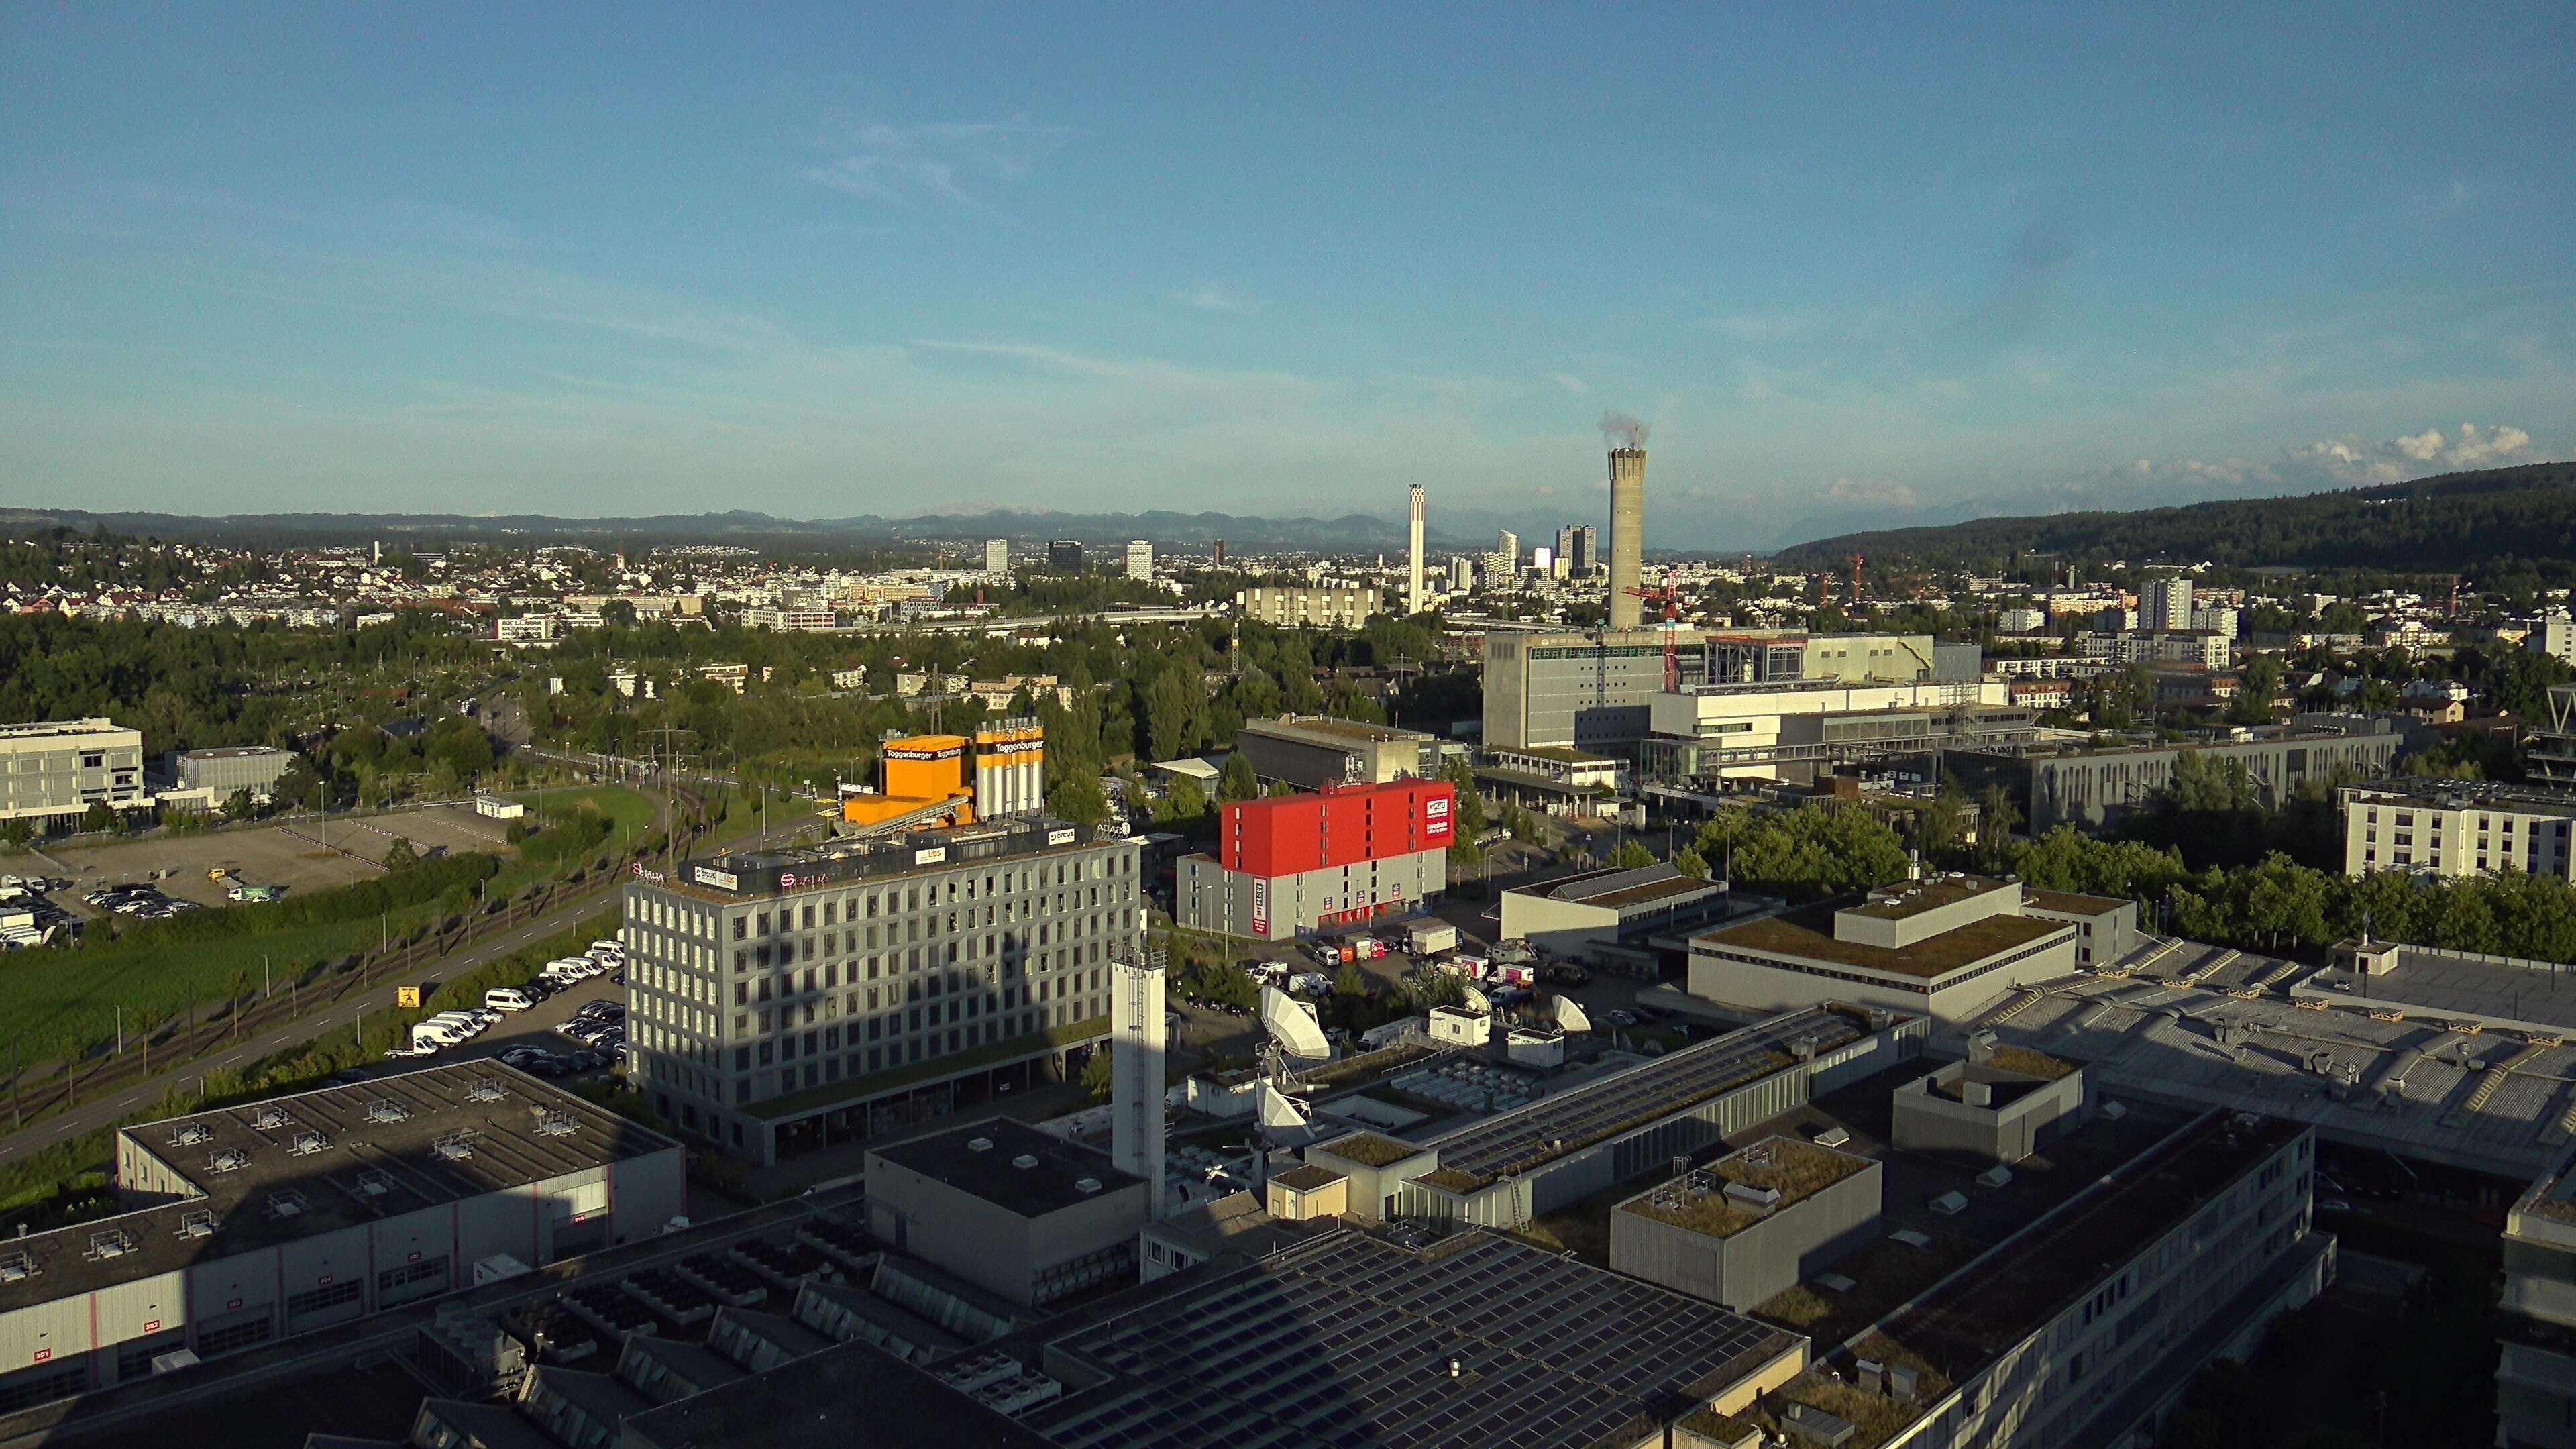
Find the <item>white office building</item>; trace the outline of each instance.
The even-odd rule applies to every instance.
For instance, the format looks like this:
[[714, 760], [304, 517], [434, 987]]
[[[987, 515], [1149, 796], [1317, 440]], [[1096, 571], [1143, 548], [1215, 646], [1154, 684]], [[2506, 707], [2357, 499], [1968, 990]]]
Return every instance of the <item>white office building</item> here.
[[0, 820], [20, 819], [66, 826], [76, 823], [92, 804], [103, 804], [119, 810], [140, 809], [151, 803], [144, 778], [142, 732], [119, 726], [104, 717], [0, 726]]
[[1150, 540], [1138, 539], [1127, 543], [1125, 554], [1125, 570], [1127, 578], [1137, 581], [1151, 581], [1154, 575], [1154, 550]]
[[984, 547], [984, 569], [986, 573], [996, 575], [1007, 575], [1010, 569], [1009, 546], [1007, 539], [995, 538], [986, 541]]

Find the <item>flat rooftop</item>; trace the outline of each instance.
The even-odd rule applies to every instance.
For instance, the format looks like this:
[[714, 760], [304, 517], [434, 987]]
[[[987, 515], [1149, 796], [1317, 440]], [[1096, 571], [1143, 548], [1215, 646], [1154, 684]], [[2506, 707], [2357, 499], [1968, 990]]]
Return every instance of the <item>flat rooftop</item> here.
[[[2536, 1047], [2519, 1031], [2456, 1032], [2418, 1011], [2397, 1022], [2371, 1018], [2357, 998], [2332, 993], [2347, 1009], [2308, 1010], [2279, 995], [2286, 977], [2312, 968], [2264, 959], [2249, 972], [2246, 955], [2193, 987], [2140, 978], [2075, 977], [2049, 984], [2040, 997], [1991, 1027], [2001, 1041], [2084, 1061], [2101, 1095], [2202, 1107], [2225, 1106], [2309, 1122], [2333, 1140], [2527, 1180], [2556, 1162], [2576, 1132], [2576, 1047]], [[2196, 970], [2189, 963], [2237, 954], [2188, 942], [2154, 969], [2175, 980]], [[2354, 1089], [2339, 1092], [2330, 1073], [2350, 1074]], [[2222, 1025], [2238, 1037], [2225, 1047], [2215, 1037]]]
[[2576, 815], [2576, 791], [2518, 782], [2397, 777], [2346, 786], [2352, 798], [2366, 805], [2390, 803], [2462, 808], [2490, 805], [2527, 813]]
[[1674, 1405], [1723, 1392], [1799, 1346], [1797, 1337], [1707, 1303], [1487, 1232], [1473, 1231], [1414, 1247], [1398, 1235], [1344, 1228], [1053, 1340], [1047, 1359], [1106, 1379], [1022, 1418], [1059, 1449], [1196, 1449], [1219, 1442], [1240, 1449], [1293, 1449], [1330, 1444], [1406, 1446], [1410, 1449], [1568, 1449], [1643, 1439]]
[[2070, 915], [2098, 916], [2110, 914], [2123, 907], [2134, 906], [2134, 902], [2127, 899], [2025, 887], [2023, 900], [2027, 906]]
[[1992, 878], [1968, 876], [1952, 877], [1946, 876], [1899, 888], [1892, 887], [1889, 894], [1875, 894], [1862, 904], [1845, 908], [1852, 914], [1878, 919], [1901, 920], [1980, 897], [2003, 888], [2006, 883]]
[[[2359, 1006], [2397, 1007], [2495, 1022], [2517, 1022], [2560, 1028], [2576, 1035], [2576, 968], [2557, 966], [2522, 967], [2435, 954], [2399, 946], [2394, 969], [2359, 982], [2346, 971], [2331, 970], [2309, 977], [2299, 994], [2321, 996]], [[2337, 991], [2335, 982], [2351, 989]]]
[[931, 1374], [862, 1339], [840, 1345], [636, 1415], [623, 1423], [618, 1444], [649, 1449], [719, 1449], [723, 1446], [756, 1446], [760, 1449], [845, 1449], [855, 1443], [894, 1446], [938, 1446], [942, 1449], [1048, 1449], [1053, 1441], [976, 1401]]
[[1010, 1118], [997, 1118], [868, 1152], [868, 1156], [914, 1171], [1025, 1218], [1037, 1218], [1124, 1188], [1141, 1187], [1143, 1180], [1116, 1167], [1107, 1154], [1056, 1137]]
[[1793, 1045], [1810, 1041], [1819, 1056], [1869, 1035], [1866, 1017], [1855, 1011], [1819, 1006], [1788, 1013], [1593, 1080], [1434, 1138], [1443, 1168], [1488, 1180], [1509, 1172], [1523, 1172], [1588, 1145], [1687, 1108], [1730, 1089], [1793, 1066]]
[[0, 1244], [0, 1257], [23, 1252], [36, 1272], [14, 1280], [0, 1273], [0, 1312], [438, 1205], [476, 1198], [678, 1147], [671, 1140], [499, 1062], [478, 1060], [123, 1128], [120, 1132], [205, 1194]]
[[263, 757], [283, 755], [289, 752], [277, 747], [261, 745], [254, 746], [210, 747], [180, 752], [182, 758], [194, 760]]
[[0, 741], [16, 741], [49, 738], [68, 738], [107, 733], [134, 733], [133, 727], [119, 726], [105, 718], [86, 718], [74, 721], [32, 722], [0, 725]]
[[1327, 716], [1291, 716], [1274, 719], [1248, 722], [1241, 728], [1253, 732], [1287, 736], [1304, 735], [1316, 737], [1334, 743], [1375, 743], [1416, 742], [1435, 738], [1427, 733]]
[[1508, 893], [1612, 908], [1650, 903], [1697, 892], [1723, 891], [1725, 887], [1687, 874], [1664, 862], [1648, 866], [1602, 868], [1511, 889]]
[[2073, 928], [2064, 923], [2015, 915], [1991, 915], [1898, 949], [1837, 940], [1833, 933], [1834, 906], [1826, 902], [1702, 934], [1693, 940], [1792, 957], [1855, 966], [1900, 976], [1933, 979]]
[[964, 863], [1004, 859], [1031, 859], [1052, 853], [1095, 848], [1122, 840], [1051, 817], [1022, 817], [991, 824], [923, 831], [812, 848], [729, 853], [683, 861], [667, 880], [654, 882], [654, 888], [672, 890], [715, 903], [754, 897], [833, 889], [919, 870], [953, 869]]
[[1616, 758], [1566, 746], [1540, 745], [1495, 750], [1495, 754], [1509, 754], [1576, 765], [1618, 764]]
[[[1740, 1149], [1621, 1203], [1617, 1209], [1723, 1239], [1761, 1222], [1866, 1169], [1869, 1159], [1788, 1136], [1773, 1136]], [[1735, 1184], [1779, 1193], [1777, 1200], [1758, 1206], [1731, 1198], [1726, 1189]]]
[[2134, 1162], [2116, 1169], [2056, 1216], [1988, 1260], [1951, 1279], [1880, 1327], [1885, 1336], [1958, 1383], [2055, 1316], [2098, 1281], [2105, 1270], [2203, 1206], [2307, 1129], [2300, 1123], [2213, 1110], [2174, 1134]]

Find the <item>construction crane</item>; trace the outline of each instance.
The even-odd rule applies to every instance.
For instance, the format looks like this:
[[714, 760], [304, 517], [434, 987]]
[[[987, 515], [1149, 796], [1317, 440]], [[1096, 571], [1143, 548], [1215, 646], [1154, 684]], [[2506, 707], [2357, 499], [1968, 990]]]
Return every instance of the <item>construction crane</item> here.
[[1851, 557], [1850, 600], [1852, 608], [1857, 611], [1861, 604], [1863, 593], [1863, 573], [1864, 555], [1856, 551]]
[[1635, 586], [1622, 591], [1629, 596], [1662, 604], [1664, 690], [1670, 694], [1679, 691], [1679, 672], [1677, 648], [1677, 633], [1679, 628], [1681, 595], [1674, 583], [1672, 572], [1668, 570], [1662, 587]]

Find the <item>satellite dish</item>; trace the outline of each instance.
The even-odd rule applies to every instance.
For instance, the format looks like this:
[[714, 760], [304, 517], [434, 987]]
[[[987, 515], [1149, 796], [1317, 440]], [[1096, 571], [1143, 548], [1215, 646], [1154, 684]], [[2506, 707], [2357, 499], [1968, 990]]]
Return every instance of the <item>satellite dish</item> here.
[[1307, 1008], [1274, 986], [1265, 986], [1261, 992], [1260, 1016], [1263, 1026], [1288, 1057], [1327, 1062], [1331, 1056], [1331, 1046]]
[[1553, 1015], [1555, 1024], [1565, 1032], [1587, 1032], [1590, 1028], [1588, 1017], [1578, 1003], [1570, 997], [1560, 994], [1554, 998]]
[[1302, 1104], [1265, 1081], [1259, 1087], [1257, 1113], [1259, 1126], [1266, 1131], [1297, 1131], [1309, 1127], [1309, 1118]]
[[1463, 996], [1462, 1004], [1466, 1010], [1477, 1014], [1492, 1015], [1492, 1004], [1478, 988], [1471, 984], [1462, 986]]

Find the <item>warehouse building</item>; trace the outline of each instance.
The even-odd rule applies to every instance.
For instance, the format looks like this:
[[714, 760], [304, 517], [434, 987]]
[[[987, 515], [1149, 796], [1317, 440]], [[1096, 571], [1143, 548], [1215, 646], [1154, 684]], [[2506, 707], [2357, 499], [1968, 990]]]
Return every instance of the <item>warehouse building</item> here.
[[1749, 1311], [1808, 1279], [1879, 1234], [1882, 1165], [1867, 1157], [1776, 1134], [1682, 1173], [1616, 1205], [1609, 1216], [1611, 1268], [1741, 1311]]
[[1845, 764], [1952, 748], [2011, 746], [2035, 738], [2035, 714], [2012, 701], [2008, 681], [1938, 679], [1927, 671], [1921, 678], [1890, 681], [1825, 677], [1765, 682], [1723, 682], [1656, 694], [1650, 702], [1649, 733], [1642, 743], [1641, 772], [1657, 783], [1714, 792], [1730, 781], [1779, 780], [1809, 782]]
[[896, 1251], [912, 1253], [1022, 1307], [1038, 1307], [1093, 1288], [1136, 1281], [1139, 1234], [1149, 1219], [1148, 1183], [1118, 1169], [1107, 1155], [1003, 1117], [869, 1151], [865, 1158], [869, 1230]]
[[71, 828], [96, 803], [123, 811], [143, 808], [151, 802], [144, 774], [143, 740], [140, 730], [117, 726], [104, 717], [79, 720], [0, 725], [0, 820], [29, 820], [40, 829]]
[[1649, 979], [1660, 973], [1650, 942], [1657, 937], [1681, 936], [1724, 918], [1729, 913], [1731, 893], [1726, 885], [1690, 876], [1668, 863], [1638, 867], [1601, 869], [1505, 890], [1499, 906], [1499, 940], [1523, 940], [1561, 957]]
[[1692, 996], [1754, 1010], [1787, 1011], [1835, 999], [1957, 1022], [2009, 989], [2073, 972], [2078, 929], [2066, 922], [2026, 915], [2022, 887], [2009, 882], [1951, 874], [1871, 892], [1857, 903], [1815, 905], [1705, 933], [1692, 939], [1689, 984]]
[[856, 1141], [952, 1105], [958, 1089], [1034, 1082], [1109, 1034], [1109, 963], [1139, 958], [1146, 926], [1140, 894], [1141, 841], [1103, 838], [1065, 822], [1026, 814], [999, 823], [838, 843], [824, 848], [725, 855], [685, 862], [671, 875], [642, 871], [626, 890], [629, 1028], [636, 1080], [659, 1114], [688, 1133], [765, 1162], [828, 1142]]
[[164, 772], [176, 791], [206, 791], [217, 804], [239, 791], [249, 791], [254, 798], [265, 799], [293, 765], [295, 757], [292, 751], [270, 746], [238, 746], [170, 752], [165, 758]]
[[475, 1061], [120, 1129], [115, 1140], [115, 1187], [127, 1213], [0, 1243], [0, 1363], [0, 1412], [145, 1377], [161, 1364], [191, 1362], [322, 1329], [472, 1284], [476, 1265], [499, 1260], [516, 1271], [652, 1235], [687, 1208], [679, 1144], [498, 1063]]
[[1325, 716], [1291, 716], [1245, 723], [1237, 735], [1235, 749], [1244, 756], [1257, 779], [1314, 791], [1328, 785], [1385, 783], [1409, 776], [1427, 778], [1436, 773], [1439, 763], [1439, 742], [1435, 735]]
[[2035, 835], [2062, 823], [2095, 830], [2150, 800], [2171, 783], [2175, 762], [2188, 750], [2208, 759], [2242, 762], [2265, 804], [2278, 808], [2302, 782], [2325, 779], [2344, 766], [2365, 780], [2386, 776], [2407, 741], [2395, 722], [2380, 716], [2302, 715], [2287, 728], [2238, 738], [2215, 738], [2189, 744], [2140, 744], [2098, 748], [2087, 746], [1952, 747], [1941, 751], [1940, 769], [1957, 775], [1971, 797], [1980, 796], [1989, 784], [2001, 786]]
[[[837, 1346], [626, 1419], [618, 1443], [629, 1449], [826, 1449], [861, 1442], [897, 1449], [1181, 1449], [1399, 1443], [1419, 1449], [1664, 1449], [1673, 1424], [1695, 1413], [1738, 1413], [1807, 1366], [1807, 1340], [1707, 1303], [1493, 1233], [1438, 1234], [1317, 1225], [1272, 1253], [1161, 1280], [1089, 1311], [1026, 1327], [923, 1370], [866, 1344]], [[783, 1414], [780, 1405], [831, 1407]]]
[[1446, 886], [1447, 848], [1453, 841], [1455, 788], [1443, 780], [1401, 779], [1390, 782], [1228, 803], [1220, 811], [1218, 852], [1185, 856], [1176, 863], [1174, 915], [1184, 927], [1261, 940], [1276, 940], [1420, 913]]

